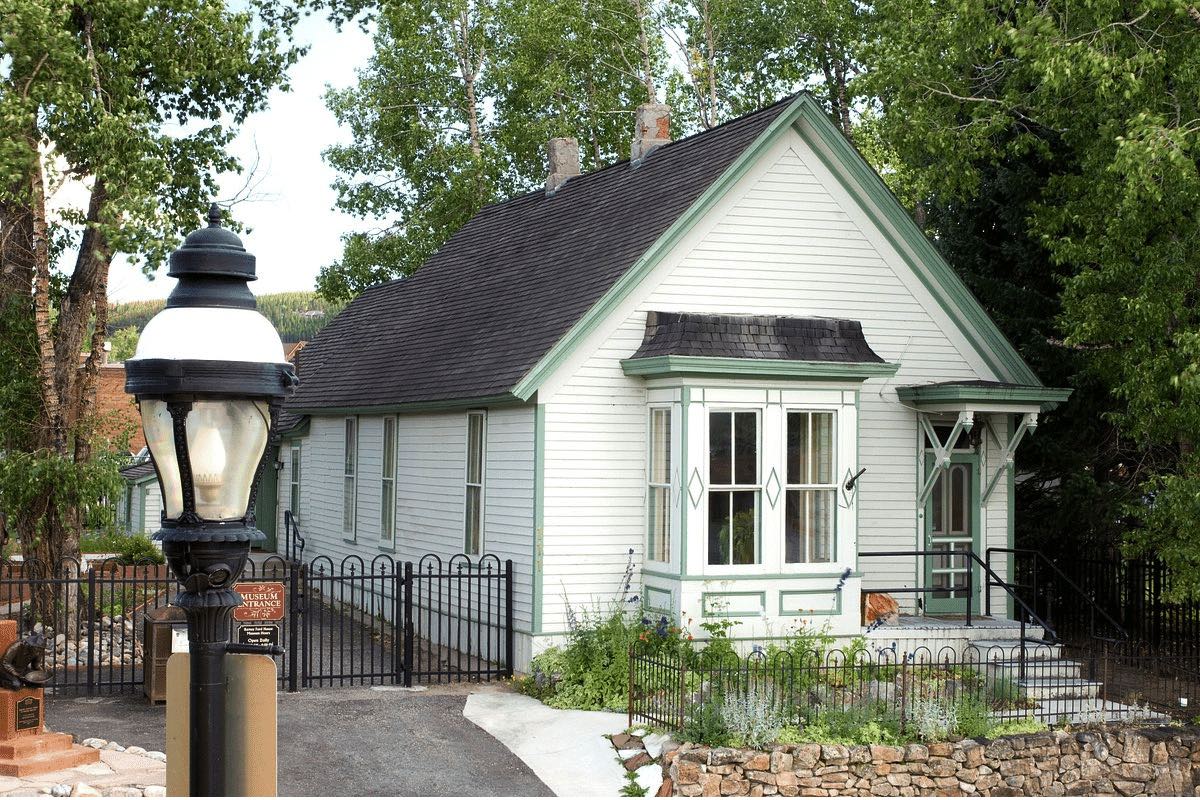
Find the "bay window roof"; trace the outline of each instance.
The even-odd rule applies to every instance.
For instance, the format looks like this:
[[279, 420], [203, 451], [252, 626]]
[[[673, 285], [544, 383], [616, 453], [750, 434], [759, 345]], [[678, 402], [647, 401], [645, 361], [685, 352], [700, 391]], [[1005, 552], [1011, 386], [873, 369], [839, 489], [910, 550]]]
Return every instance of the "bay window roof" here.
[[779, 377], [864, 379], [871, 376], [894, 374], [899, 365], [887, 363], [870, 347], [863, 333], [861, 323], [855, 320], [774, 316], [747, 316], [651, 311], [647, 316], [644, 339], [636, 352], [621, 363], [626, 374], [648, 376], [679, 374], [748, 374]]

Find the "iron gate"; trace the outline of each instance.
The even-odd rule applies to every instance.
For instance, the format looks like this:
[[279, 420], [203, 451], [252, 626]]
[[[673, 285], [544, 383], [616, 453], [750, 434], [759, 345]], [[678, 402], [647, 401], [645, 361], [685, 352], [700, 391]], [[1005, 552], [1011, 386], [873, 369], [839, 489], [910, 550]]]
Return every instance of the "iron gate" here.
[[[354, 555], [335, 562], [323, 556], [304, 564], [273, 555], [248, 565], [242, 582], [283, 582], [287, 599], [285, 619], [278, 625], [282, 655], [276, 657], [280, 688], [293, 692], [307, 687], [487, 680], [511, 676], [513, 646], [512, 563], [489, 555], [475, 560], [460, 554], [445, 561], [431, 554], [414, 564], [380, 556], [368, 563]], [[46, 637], [46, 665], [54, 674], [48, 690], [90, 695], [138, 691], [143, 685], [145, 615], [172, 603], [178, 587], [165, 565], [146, 563], [127, 565], [112, 559], [85, 564], [68, 558], [51, 568], [34, 560], [0, 562], [0, 618], [15, 621], [19, 637], [39, 632]], [[230, 639], [236, 641], [236, 622], [231, 624]]]

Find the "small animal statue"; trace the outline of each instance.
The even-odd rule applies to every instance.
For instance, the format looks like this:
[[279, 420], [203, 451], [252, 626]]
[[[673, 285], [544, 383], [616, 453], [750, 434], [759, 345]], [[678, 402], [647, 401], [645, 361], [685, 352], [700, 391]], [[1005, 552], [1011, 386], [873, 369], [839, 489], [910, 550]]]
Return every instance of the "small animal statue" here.
[[864, 592], [862, 599], [862, 610], [863, 624], [872, 628], [887, 624], [896, 624], [899, 620], [900, 613], [897, 601], [891, 596], [885, 593]]
[[45, 668], [44, 661], [47, 644], [45, 636], [40, 633], [33, 633], [11, 644], [0, 659], [0, 685], [14, 690], [26, 687], [38, 687], [43, 685], [51, 678], [50, 674]]

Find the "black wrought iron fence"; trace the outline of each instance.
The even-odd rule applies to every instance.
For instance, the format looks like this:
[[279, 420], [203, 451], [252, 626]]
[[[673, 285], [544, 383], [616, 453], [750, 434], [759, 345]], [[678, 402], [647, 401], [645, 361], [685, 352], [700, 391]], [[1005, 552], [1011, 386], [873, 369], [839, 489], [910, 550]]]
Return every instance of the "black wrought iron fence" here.
[[[285, 601], [284, 619], [257, 626], [270, 628], [283, 653], [276, 657], [280, 687], [292, 691], [307, 687], [487, 680], [512, 674], [513, 632], [512, 586], [514, 565], [491, 556], [474, 559], [460, 555], [445, 561], [430, 555], [415, 564], [380, 556], [369, 562], [353, 555], [337, 562], [322, 556], [305, 565], [275, 555], [249, 563], [241, 581], [281, 583]], [[50, 691], [98, 695], [141, 690], [144, 680], [146, 614], [172, 604], [178, 585], [165, 566], [149, 563], [130, 565], [111, 559], [86, 565], [67, 559], [49, 568], [37, 561], [0, 562], [0, 618], [13, 621], [18, 637], [41, 633], [46, 639], [46, 664], [53, 673]], [[231, 621], [230, 639], [236, 642], [241, 621]]]
[[[726, 651], [711, 657], [706, 651], [674, 650], [653, 652], [635, 649], [630, 653], [628, 719], [694, 734], [705, 726], [722, 725], [722, 717], [772, 718], [779, 726], [820, 727], [827, 732], [846, 734], [873, 724], [881, 736], [986, 735], [1002, 724], [1077, 724], [1164, 721], [1171, 715], [1188, 719], [1198, 712], [1189, 704], [1180, 705], [1179, 697], [1193, 698], [1200, 689], [1195, 660], [1170, 661], [1159, 655], [1118, 648], [1067, 651], [1048, 646], [919, 649], [909, 652], [852, 650], [798, 652], [757, 650], [744, 657]], [[1129, 692], [1121, 681], [1136, 683], [1141, 691]], [[1160, 677], [1138, 681], [1136, 675]]]

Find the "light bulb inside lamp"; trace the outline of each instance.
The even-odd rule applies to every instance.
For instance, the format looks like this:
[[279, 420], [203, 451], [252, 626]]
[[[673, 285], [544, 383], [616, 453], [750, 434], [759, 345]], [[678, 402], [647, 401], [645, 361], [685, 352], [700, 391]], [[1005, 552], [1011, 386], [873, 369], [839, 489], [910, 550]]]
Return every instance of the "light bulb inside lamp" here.
[[200, 431], [189, 448], [193, 479], [196, 495], [197, 506], [211, 506], [219, 504], [221, 500], [221, 490], [224, 482], [227, 462], [226, 447], [219, 431], [213, 428], [207, 428]]

